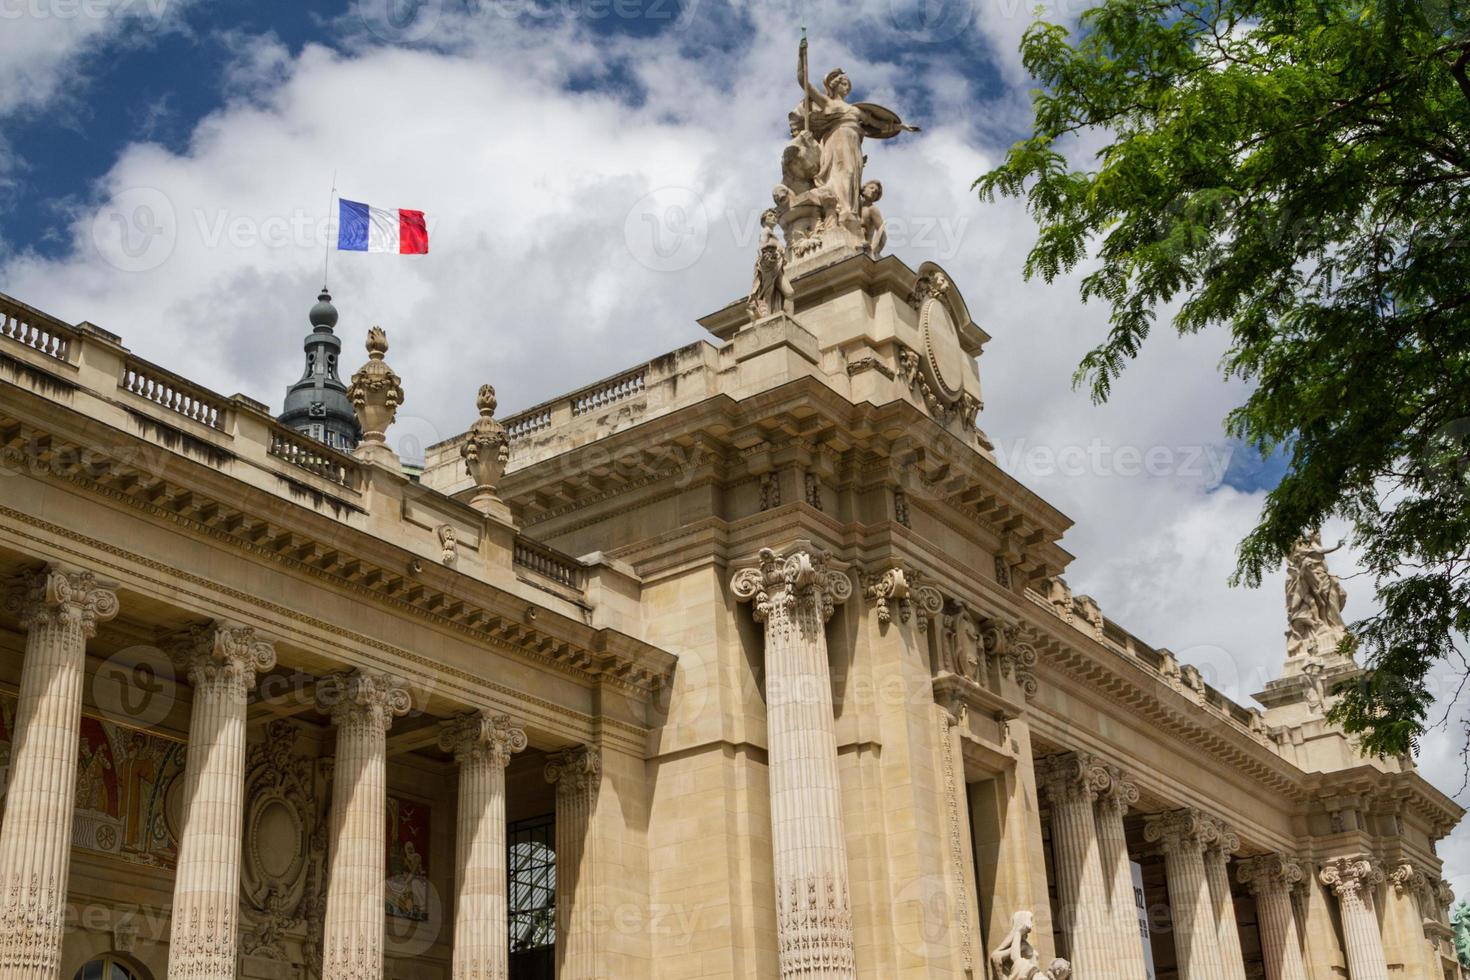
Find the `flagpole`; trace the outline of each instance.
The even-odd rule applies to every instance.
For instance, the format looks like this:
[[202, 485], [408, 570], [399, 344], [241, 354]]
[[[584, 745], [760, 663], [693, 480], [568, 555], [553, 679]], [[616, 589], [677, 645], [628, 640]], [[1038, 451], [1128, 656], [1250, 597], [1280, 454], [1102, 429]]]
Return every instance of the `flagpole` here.
[[336, 188], [337, 172], [334, 170], [327, 214], [326, 240], [324, 244], [324, 260], [323, 291], [327, 292], [327, 287], [331, 246], [332, 207], [336, 196]]

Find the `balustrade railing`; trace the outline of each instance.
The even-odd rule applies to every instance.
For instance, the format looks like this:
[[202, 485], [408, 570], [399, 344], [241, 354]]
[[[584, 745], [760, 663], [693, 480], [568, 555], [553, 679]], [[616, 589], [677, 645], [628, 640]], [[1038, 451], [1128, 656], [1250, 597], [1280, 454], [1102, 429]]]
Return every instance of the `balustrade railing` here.
[[570, 396], [573, 417], [589, 413], [641, 393], [645, 389], [646, 370], [641, 367], [633, 371], [576, 393]]
[[541, 408], [510, 417], [502, 423], [507, 432], [508, 437], [512, 442], [552, 426], [552, 411], [548, 408]]
[[513, 564], [520, 566], [569, 588], [580, 591], [585, 587], [585, 567], [574, 559], [537, 542], [519, 537], [515, 543], [512, 556]]
[[227, 401], [220, 396], [146, 362], [130, 358], [125, 363], [119, 385], [125, 390], [210, 428], [223, 429]]
[[358, 472], [356, 462], [350, 457], [337, 452], [324, 444], [303, 435], [283, 425], [272, 424], [269, 454], [336, 484], [351, 488], [356, 486]]
[[73, 329], [29, 307], [5, 297], [0, 297], [0, 335], [60, 361], [67, 361], [71, 345], [78, 336]]

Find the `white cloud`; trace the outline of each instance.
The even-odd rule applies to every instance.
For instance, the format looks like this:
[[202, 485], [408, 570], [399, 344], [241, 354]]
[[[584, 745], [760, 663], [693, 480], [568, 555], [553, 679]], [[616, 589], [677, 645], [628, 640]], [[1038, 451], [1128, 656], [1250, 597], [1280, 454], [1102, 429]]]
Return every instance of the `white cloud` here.
[[[432, 215], [432, 254], [425, 258], [333, 254], [331, 280], [350, 369], [368, 325], [384, 325], [408, 396], [399, 423], [427, 442], [460, 431], [472, 416], [475, 387], [489, 380], [512, 411], [704, 336], [694, 319], [738, 297], [748, 284], [755, 219], [777, 178], [786, 112], [794, 102], [794, 21], [773, 11], [753, 10], [750, 45], [728, 42], [729, 11], [709, 3], [670, 39], [593, 38], [573, 16], [530, 21], [485, 12], [467, 18], [435, 6], [433, 30], [410, 48], [381, 47], [361, 23], [344, 52], [309, 46], [293, 56], [271, 37], [234, 40], [236, 99], [200, 123], [184, 154], [142, 144], [125, 148], [97, 190], [103, 204], [77, 216], [67, 257], [14, 256], [0, 268], [8, 292], [67, 319], [89, 319], [120, 334], [136, 352], [223, 392], [242, 391], [276, 405], [301, 366], [299, 342], [321, 278], [323, 217], [333, 171], [342, 194], [383, 206], [421, 207]], [[961, 39], [998, 59], [1009, 88], [986, 93], [926, 48], [899, 65], [862, 58], [859, 29], [919, 31], [904, 9], [879, 0], [855, 8], [817, 5], [811, 16], [814, 72], [842, 63], [864, 98], [901, 103], [924, 94], [926, 132], [870, 148], [870, 173], [885, 182], [884, 215], [932, 232], [893, 249], [913, 266], [934, 257], [950, 270], [976, 318], [994, 337], [980, 363], [988, 404], [981, 423], [1004, 451], [1007, 468], [1079, 522], [1064, 544], [1079, 557], [1067, 579], [1143, 639], [1205, 666], [1219, 685], [1243, 701], [1280, 668], [1284, 617], [1279, 576], [1256, 592], [1227, 588], [1236, 543], [1255, 521], [1262, 496], [1218, 487], [1219, 459], [1230, 450], [1220, 422], [1244, 391], [1217, 375], [1222, 337], [1175, 338], [1165, 324], [1103, 408], [1070, 387], [1077, 359], [1105, 333], [1106, 310], [1078, 304], [1075, 276], [1051, 285], [1021, 282], [1021, 264], [1035, 233], [1019, 202], [980, 206], [968, 185], [1002, 154], [1027, 103], [1012, 48], [1030, 17], [973, 6], [979, 29]], [[1449, 791], [1461, 785], [1452, 734], [1431, 739], [1424, 756], [1425, 774]], [[1470, 887], [1470, 838], [1444, 849], [1453, 875]], [[1352, 614], [1367, 612], [1372, 590], [1351, 582]]]
[[146, 44], [156, 32], [178, 28], [180, 14], [190, 0], [0, 0], [0, 118], [18, 111], [37, 109], [60, 97], [75, 96], [84, 77], [83, 66], [87, 55], [110, 43]]

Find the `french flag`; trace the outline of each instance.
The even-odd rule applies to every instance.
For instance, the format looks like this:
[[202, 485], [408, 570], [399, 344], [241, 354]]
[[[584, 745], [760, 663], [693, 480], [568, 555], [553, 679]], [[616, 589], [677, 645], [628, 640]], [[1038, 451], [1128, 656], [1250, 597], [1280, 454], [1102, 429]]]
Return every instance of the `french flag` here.
[[363, 252], [406, 254], [428, 254], [428, 235], [424, 212], [404, 209], [383, 209], [340, 198], [338, 249]]

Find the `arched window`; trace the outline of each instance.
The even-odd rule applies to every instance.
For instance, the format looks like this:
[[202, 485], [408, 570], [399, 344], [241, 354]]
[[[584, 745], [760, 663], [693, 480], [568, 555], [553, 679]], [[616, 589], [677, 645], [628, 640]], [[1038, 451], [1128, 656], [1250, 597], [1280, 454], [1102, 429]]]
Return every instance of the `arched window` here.
[[111, 954], [86, 962], [74, 976], [73, 980], [149, 980], [131, 964]]
[[513, 980], [550, 980], [554, 974], [554, 954], [556, 938], [556, 868], [554, 847], [555, 833], [554, 817], [546, 816], [512, 823], [507, 827], [510, 943], [510, 975]]

